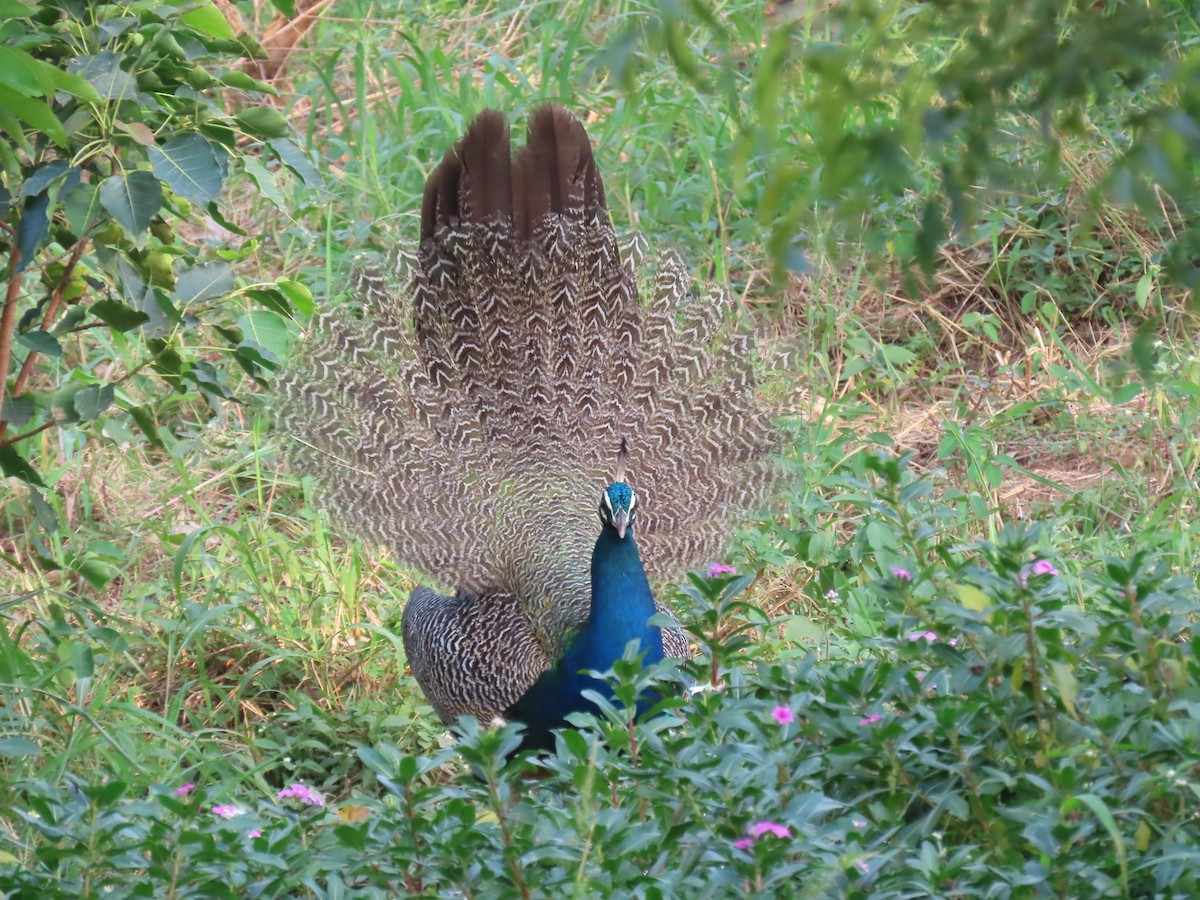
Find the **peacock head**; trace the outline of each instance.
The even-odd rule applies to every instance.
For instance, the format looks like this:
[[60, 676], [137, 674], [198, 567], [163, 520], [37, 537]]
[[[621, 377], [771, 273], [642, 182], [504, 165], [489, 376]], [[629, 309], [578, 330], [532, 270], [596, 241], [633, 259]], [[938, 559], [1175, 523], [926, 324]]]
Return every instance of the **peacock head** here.
[[607, 486], [603, 492], [598, 512], [602, 523], [615, 529], [619, 538], [624, 539], [628, 529], [632, 527], [637, 509], [637, 496], [625, 481], [615, 481]]

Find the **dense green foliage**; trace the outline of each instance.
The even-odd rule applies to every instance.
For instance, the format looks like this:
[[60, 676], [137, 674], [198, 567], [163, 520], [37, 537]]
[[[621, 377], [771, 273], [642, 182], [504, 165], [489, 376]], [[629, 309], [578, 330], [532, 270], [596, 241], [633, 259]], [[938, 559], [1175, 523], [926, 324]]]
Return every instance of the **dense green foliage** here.
[[[443, 0], [398, 5], [342, 0], [290, 66], [282, 115], [259, 105], [275, 90], [242, 72], [254, 40], [231, 34], [210, 4], [0, 2], [0, 199], [0, 252], [10, 336], [0, 446], [9, 491], [0, 496], [0, 897], [471, 896], [1191, 897], [1200, 893], [1200, 598], [1195, 587], [1200, 363], [1186, 301], [1195, 243], [1196, 18], [1187, 3], [919, 2], [763, 3], [510, 2], [467, 9]], [[563, 739], [534, 782], [531, 760], [501, 761], [514, 733], [468, 726], [453, 749], [403, 667], [398, 614], [415, 576], [327, 531], [296, 483], [277, 471], [259, 396], [291, 315], [340, 300], [350, 255], [413, 235], [423, 177], [466, 120], [485, 105], [522, 115], [546, 98], [597, 114], [589, 123], [614, 216], [728, 285], [800, 354], [779, 393], [789, 413], [788, 488], [730, 551], [740, 576], [693, 579], [672, 597], [700, 652], [682, 671], [617, 668], [620, 697], [651, 678], [686, 685], [657, 719], [631, 728], [621, 707]]]
[[[122, 444], [133, 440], [132, 428], [161, 450], [179, 421], [205, 417], [234, 394], [211, 348], [261, 382], [281, 344], [282, 315], [291, 317], [291, 297], [310, 310], [307, 291], [297, 284], [253, 284], [245, 293], [269, 310], [249, 312], [228, 302], [236, 287], [235, 263], [252, 255], [256, 241], [195, 240], [206, 232], [248, 237], [245, 231], [227, 219], [228, 200], [220, 200], [232, 165], [271, 198], [279, 195], [260, 155], [265, 150], [318, 185], [321, 181], [278, 110], [247, 104], [231, 116], [222, 105], [238, 91], [260, 96], [275, 92], [235, 67], [240, 57], [262, 53], [251, 41], [238, 38], [212, 3], [173, 8], [145, 1], [117, 5], [47, 3], [6, 3], [0, 34], [0, 167], [5, 178], [0, 186], [0, 255], [7, 288], [0, 327], [0, 371], [15, 373], [0, 385], [0, 464], [5, 474], [27, 482], [42, 528], [56, 531], [55, 512], [41, 494], [40, 451], [29, 439], [55, 426]], [[105, 563], [93, 557], [72, 567], [99, 587], [111, 576]], [[38, 551], [44, 563], [54, 565], [55, 553], [43, 544]]]

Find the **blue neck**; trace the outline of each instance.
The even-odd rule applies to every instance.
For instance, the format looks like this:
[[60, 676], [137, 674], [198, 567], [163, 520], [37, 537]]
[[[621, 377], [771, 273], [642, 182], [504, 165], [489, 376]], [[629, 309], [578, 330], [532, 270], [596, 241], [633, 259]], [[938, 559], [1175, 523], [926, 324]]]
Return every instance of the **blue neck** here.
[[571, 712], [592, 710], [593, 706], [580, 695], [583, 690], [593, 690], [611, 697], [608, 684], [593, 679], [580, 670], [608, 670], [621, 658], [629, 641], [637, 638], [646, 666], [664, 659], [661, 628], [647, 624], [656, 612], [654, 601], [631, 530], [621, 539], [612, 526], [605, 524], [596, 543], [591, 562], [591, 601], [588, 619], [584, 627], [573, 639], [556, 667], [546, 672], [508, 712], [509, 717], [525, 722], [529, 728], [524, 746], [553, 747], [549, 729], [565, 725], [564, 717]]
[[587, 625], [568, 649], [564, 661], [569, 664], [579, 662], [578, 667], [606, 671], [622, 656], [628, 641], [638, 639], [648, 665], [663, 659], [661, 629], [647, 623], [655, 613], [654, 599], [631, 530], [621, 539], [612, 527], [605, 524], [597, 541], [591, 561], [591, 602]]

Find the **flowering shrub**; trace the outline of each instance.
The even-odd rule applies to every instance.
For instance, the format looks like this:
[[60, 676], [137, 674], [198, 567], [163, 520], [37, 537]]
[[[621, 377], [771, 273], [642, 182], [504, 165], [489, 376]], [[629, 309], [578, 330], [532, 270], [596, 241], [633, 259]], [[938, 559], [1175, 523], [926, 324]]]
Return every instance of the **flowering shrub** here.
[[[707, 654], [683, 667], [692, 690], [670, 691], [681, 675], [678, 662], [645, 672], [629, 659], [614, 666], [615, 700], [559, 737], [554, 755], [509, 758], [520, 739], [516, 725], [486, 730], [466, 719], [457, 746], [415, 756], [389, 743], [357, 749], [361, 772], [348, 800], [296, 781], [270, 793], [195, 783], [146, 788], [116, 780], [13, 784], [8, 821], [15, 839], [0, 860], [0, 881], [13, 897], [170, 896], [174, 897], [471, 895], [536, 896], [791, 896], [804, 889], [849, 899], [936, 896], [1192, 897], [1200, 894], [1200, 809], [1197, 805], [1200, 717], [1196, 717], [1200, 605], [1194, 585], [1142, 551], [1072, 575], [1045, 560], [1038, 530], [1005, 529], [996, 541], [936, 547], [936, 532], [918, 524], [937, 507], [911, 503], [904, 513], [915, 524], [905, 552], [925, 561], [900, 590], [891, 565], [875, 565], [875, 579], [840, 585], [837, 594], [876, 604], [877, 633], [838, 650], [836, 631], [812, 654], [768, 641], [749, 643], [742, 618], [760, 613], [742, 597], [752, 575], [696, 573], [682, 591], [694, 606], [691, 628]], [[889, 462], [874, 492], [884, 516], [909, 476]], [[628, 713], [639, 690], [657, 684], [663, 699], [657, 717], [635, 724]]]

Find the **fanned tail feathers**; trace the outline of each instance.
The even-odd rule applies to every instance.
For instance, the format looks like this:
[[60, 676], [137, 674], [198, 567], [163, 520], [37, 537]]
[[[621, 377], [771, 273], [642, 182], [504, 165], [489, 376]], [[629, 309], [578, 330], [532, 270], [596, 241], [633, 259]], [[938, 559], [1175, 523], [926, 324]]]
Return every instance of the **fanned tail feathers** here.
[[646, 304], [639, 301], [636, 272], [646, 248], [636, 239], [619, 245], [607, 212], [603, 187], [583, 125], [559, 107], [543, 107], [532, 114], [525, 146], [512, 157], [507, 124], [498, 112], [483, 112], [429, 178], [424, 196], [420, 247], [359, 261], [350, 278], [357, 305], [316, 317], [299, 355], [280, 378], [279, 414], [294, 469], [317, 476], [321, 503], [347, 526], [468, 596], [501, 592], [516, 599], [531, 621], [532, 632], [551, 656], [588, 612], [588, 562], [596, 533], [595, 497], [609, 477], [620, 440], [627, 437], [632, 453], [628, 479], [642, 498], [637, 538], [651, 579], [668, 579], [719, 554], [734, 516], [764, 499], [774, 475], [768, 460], [779, 438], [757, 396], [754, 343], [727, 294], [714, 288], [697, 291], [678, 258], [662, 260]]

